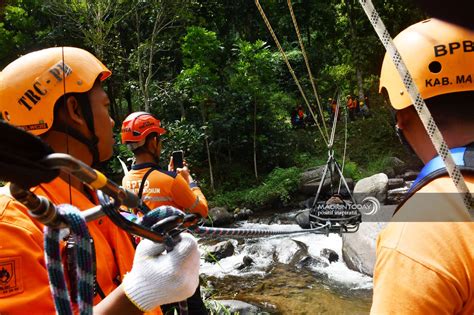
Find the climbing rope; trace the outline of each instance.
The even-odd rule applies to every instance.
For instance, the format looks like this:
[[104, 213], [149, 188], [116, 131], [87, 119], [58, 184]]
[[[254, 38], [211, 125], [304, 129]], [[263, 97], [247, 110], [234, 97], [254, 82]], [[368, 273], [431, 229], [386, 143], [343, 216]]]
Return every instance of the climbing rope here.
[[[344, 126], [345, 130], [344, 143], [343, 155], [342, 166], [341, 168], [343, 173], [344, 173], [344, 169], [345, 165], [347, 148], [348, 133], [348, 129], [347, 127], [348, 123], [347, 118], [348, 114], [346, 109], [344, 112], [344, 119], [345, 121]], [[338, 194], [340, 194], [340, 191], [343, 179], [341, 177], [339, 182], [338, 189]]]
[[[307, 98], [295, 73], [275, 33], [259, 2], [259, 0], [255, 0], [255, 3], [263, 19], [265, 24], [267, 27], [285, 62], [299, 90], [304, 100], [306, 105], [312, 116], [326, 145], [328, 144], [328, 140], [321, 127], [316, 116], [313, 111]], [[325, 117], [322, 117], [323, 122]]]
[[291, 15], [296, 34], [297, 34], [298, 39], [299, 43], [305, 62], [308, 73], [312, 87], [315, 98], [318, 106], [319, 112], [321, 116], [323, 122], [323, 126], [327, 136], [329, 137], [327, 128], [326, 124], [322, 110], [322, 108], [319, 97], [314, 80], [304, 45], [296, 19], [291, 2], [291, 0], [287, 0], [288, 7]]
[[[64, 204], [57, 207], [62, 218], [67, 222], [76, 246], [73, 247], [75, 251], [74, 255], [76, 262], [76, 283], [77, 301], [79, 308], [79, 313], [82, 315], [92, 314], [93, 304], [94, 284], [94, 274], [95, 262], [93, 258], [92, 239], [90, 235], [85, 221], [81, 215], [79, 210], [68, 204]], [[45, 259], [51, 291], [55, 305], [58, 314], [73, 315], [71, 300], [66, 283], [60, 248], [61, 236], [61, 229], [45, 226], [44, 231], [44, 235]]]
[[205, 237], [207, 236], [212, 237], [230, 236], [235, 237], [260, 237], [264, 236], [285, 235], [306, 233], [319, 232], [322, 230], [331, 226], [331, 222], [327, 222], [326, 224], [317, 228], [310, 229], [288, 230], [279, 229], [275, 230], [265, 229], [256, 229], [234, 228], [218, 228], [198, 226], [193, 227], [189, 228], [189, 231]]
[[460, 171], [453, 158], [446, 143], [422, 97], [398, 50], [394, 44], [391, 37], [386, 28], [378, 13], [373, 5], [371, 0], [359, 0], [359, 1], [382, 43], [391, 57], [394, 64], [405, 86], [417, 112], [438, 154], [445, 164], [448, 172], [459, 193], [462, 195], [465, 206], [472, 218], [474, 219], [473, 198]]
[[[329, 222], [323, 226], [317, 228], [311, 229], [286, 230], [282, 229], [258, 229], [236, 228], [224, 228], [206, 227], [195, 225], [185, 227], [179, 231], [187, 230], [190, 232], [206, 237], [217, 237], [228, 236], [235, 237], [257, 237], [279, 235], [284, 235], [306, 233], [317, 232], [322, 230], [325, 228], [330, 227], [330, 222]], [[139, 224], [149, 227], [153, 229], [153, 226], [162, 219], [184, 214], [185, 213], [171, 206], [161, 206], [148, 213], [138, 220]], [[173, 242], [176, 242], [176, 240], [171, 239], [167, 241], [173, 246]], [[172, 238], [173, 233], [167, 237]]]

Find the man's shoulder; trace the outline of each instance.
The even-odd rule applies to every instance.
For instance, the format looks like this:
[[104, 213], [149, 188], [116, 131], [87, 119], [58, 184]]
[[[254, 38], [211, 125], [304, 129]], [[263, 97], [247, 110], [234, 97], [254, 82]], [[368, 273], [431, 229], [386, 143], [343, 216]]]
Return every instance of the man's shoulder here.
[[0, 225], [7, 226], [10, 228], [18, 229], [28, 233], [35, 233], [40, 232], [40, 227], [34, 223], [32, 219], [28, 216], [26, 207], [12, 197], [6, 194], [0, 193]]

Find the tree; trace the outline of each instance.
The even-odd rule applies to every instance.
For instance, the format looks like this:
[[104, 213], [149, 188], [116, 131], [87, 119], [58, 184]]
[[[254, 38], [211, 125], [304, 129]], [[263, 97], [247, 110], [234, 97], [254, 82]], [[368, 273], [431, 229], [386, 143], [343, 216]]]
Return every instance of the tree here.
[[218, 72], [218, 59], [221, 45], [217, 38], [216, 33], [212, 32], [200, 27], [189, 27], [181, 48], [183, 56], [184, 67], [182, 71], [178, 76], [176, 82], [176, 87], [190, 98], [193, 103], [199, 105], [199, 110], [206, 133], [205, 142], [209, 171], [211, 191], [215, 190], [209, 135], [210, 135], [208, 122], [210, 113], [209, 108], [215, 106], [215, 98], [218, 94], [219, 79]]

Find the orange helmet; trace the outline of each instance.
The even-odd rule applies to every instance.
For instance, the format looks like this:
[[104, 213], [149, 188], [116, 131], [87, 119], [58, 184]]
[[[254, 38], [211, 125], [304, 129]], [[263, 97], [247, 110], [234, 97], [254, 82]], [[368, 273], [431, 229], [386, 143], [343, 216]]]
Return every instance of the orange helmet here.
[[[424, 99], [450, 93], [474, 90], [474, 31], [433, 18], [413, 25], [401, 32], [394, 40], [395, 44], [401, 55], [421, 94]], [[411, 106], [412, 102], [404, 85], [390, 57], [387, 52], [383, 62], [380, 79], [380, 92], [386, 91], [392, 107], [398, 110]]]
[[152, 114], [145, 112], [135, 112], [126, 117], [122, 124], [121, 135], [123, 144], [127, 144], [128, 147], [132, 150], [136, 149], [144, 144], [147, 136], [152, 133], [157, 133], [159, 136], [167, 132], [161, 126], [160, 120], [156, 119]]
[[19, 58], [8, 65], [3, 69], [0, 78], [0, 112], [3, 119], [36, 135], [40, 135], [48, 131], [52, 127], [54, 116], [54, 106], [57, 100], [66, 93], [83, 93], [90, 90], [98, 77], [102, 81], [111, 75], [111, 71], [104, 66], [99, 60], [90, 53], [82, 49], [70, 47], [54, 47], [33, 52]]

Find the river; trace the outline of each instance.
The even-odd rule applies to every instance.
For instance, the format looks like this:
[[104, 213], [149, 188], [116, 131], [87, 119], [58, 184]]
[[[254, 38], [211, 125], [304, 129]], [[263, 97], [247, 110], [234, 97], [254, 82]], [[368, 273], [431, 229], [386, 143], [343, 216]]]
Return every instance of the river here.
[[[262, 238], [240, 239], [231, 240], [235, 248], [234, 255], [212, 263], [201, 260], [201, 277], [206, 280], [203, 287], [212, 288], [211, 298], [217, 300], [240, 300], [257, 306], [262, 313], [273, 314], [368, 314], [370, 309], [372, 290], [372, 278], [349, 269], [342, 260], [342, 239], [338, 234], [320, 235], [307, 233], [298, 235], [275, 236]], [[245, 228], [300, 230], [299, 226], [290, 221], [277, 219], [277, 223], [269, 224], [241, 222], [237, 226]], [[333, 250], [339, 255], [339, 260], [329, 264], [325, 258], [320, 258], [320, 251], [325, 248]], [[207, 246], [223, 240], [200, 239], [201, 252], [205, 255]], [[244, 256], [250, 257], [253, 261], [252, 266], [241, 267]]]

